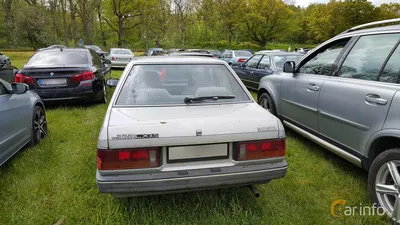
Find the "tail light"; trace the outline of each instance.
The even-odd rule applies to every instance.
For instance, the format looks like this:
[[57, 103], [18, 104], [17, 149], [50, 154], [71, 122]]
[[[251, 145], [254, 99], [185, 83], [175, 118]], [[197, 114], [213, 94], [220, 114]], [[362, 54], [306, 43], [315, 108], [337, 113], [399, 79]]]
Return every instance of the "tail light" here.
[[243, 63], [246, 62], [246, 59], [242, 58], [239, 58], [238, 61], [239, 63]]
[[30, 76], [29, 77], [19, 73], [18, 72], [15, 76], [14, 81], [18, 83], [25, 83], [29, 85], [33, 85], [34, 83], [34, 78]]
[[86, 71], [88, 72], [82, 72], [81, 74], [73, 75], [71, 78], [72, 81], [77, 82], [88, 80], [90, 80], [94, 79], [94, 73], [90, 71]]
[[277, 139], [273, 140], [252, 141], [235, 143], [235, 150], [237, 153], [236, 158], [238, 161], [249, 160], [261, 159], [279, 157], [285, 156], [286, 150], [285, 143], [285, 139]]
[[112, 57], [112, 60], [118, 60], [118, 58], [116, 57]]
[[97, 168], [100, 170], [116, 170], [129, 169], [148, 168], [159, 167], [159, 148], [146, 148], [144, 149], [131, 149], [109, 150], [104, 150], [98, 149], [97, 154]]

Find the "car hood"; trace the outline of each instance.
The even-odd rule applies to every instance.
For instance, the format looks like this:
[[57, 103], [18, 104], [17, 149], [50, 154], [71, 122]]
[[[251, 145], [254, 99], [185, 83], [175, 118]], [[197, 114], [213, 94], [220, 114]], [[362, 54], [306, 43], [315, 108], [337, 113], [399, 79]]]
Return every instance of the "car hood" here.
[[197, 105], [166, 107], [117, 108], [111, 108], [108, 126], [108, 142], [109, 148], [116, 148], [152, 146], [164, 146], [207, 143], [240, 141], [277, 138], [284, 135], [283, 127], [278, 119], [260, 106], [253, 102], [252, 103], [211, 105]]

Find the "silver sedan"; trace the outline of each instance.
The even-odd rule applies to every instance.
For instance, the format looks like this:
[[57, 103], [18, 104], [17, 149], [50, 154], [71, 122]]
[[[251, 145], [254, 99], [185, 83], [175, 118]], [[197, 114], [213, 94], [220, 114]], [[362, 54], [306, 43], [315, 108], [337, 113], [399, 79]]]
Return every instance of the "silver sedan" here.
[[114, 68], [125, 68], [125, 67], [134, 57], [134, 55], [131, 50], [127, 49], [119, 48], [112, 48], [110, 49], [110, 53], [107, 57], [111, 62], [111, 67]]
[[27, 144], [31, 146], [39, 143], [41, 139], [47, 135], [47, 124], [44, 104], [36, 93], [29, 91], [27, 85], [19, 83], [15, 83], [11, 84], [1, 79], [0, 80], [0, 166]]

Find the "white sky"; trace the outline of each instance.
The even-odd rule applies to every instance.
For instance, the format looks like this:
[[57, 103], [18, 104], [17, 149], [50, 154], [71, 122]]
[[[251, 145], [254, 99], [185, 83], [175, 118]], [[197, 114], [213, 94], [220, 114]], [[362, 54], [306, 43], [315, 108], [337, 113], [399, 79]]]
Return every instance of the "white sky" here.
[[[330, 1], [328, 0], [295, 0], [295, 5], [300, 5], [301, 7], [305, 7], [312, 3], [326, 3]], [[372, 5], [378, 6], [384, 3], [389, 3], [391, 2], [396, 3], [400, 2], [400, 0], [368, 0], [370, 1], [374, 4]]]

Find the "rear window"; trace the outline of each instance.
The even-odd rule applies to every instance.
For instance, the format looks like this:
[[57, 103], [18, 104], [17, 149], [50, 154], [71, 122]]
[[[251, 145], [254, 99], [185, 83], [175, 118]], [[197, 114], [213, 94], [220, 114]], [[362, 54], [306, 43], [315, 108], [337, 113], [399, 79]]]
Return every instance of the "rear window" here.
[[249, 52], [247, 51], [235, 51], [235, 56], [238, 57], [249, 57], [253, 55]]
[[186, 97], [190, 98], [216, 96], [235, 96], [231, 99], [221, 99], [201, 102], [198, 104], [236, 102], [250, 101], [249, 97], [230, 71], [223, 65], [138, 65], [133, 67], [122, 88], [117, 99], [116, 105], [170, 105], [183, 104]]
[[50, 51], [45, 51], [43, 52], [39, 52], [34, 55], [26, 64], [25, 66], [51, 66], [66, 65], [70, 65], [89, 64], [87, 54], [86, 52], [72, 52]]
[[115, 49], [110, 51], [112, 52], [110, 53], [115, 54], [123, 54], [132, 55], [132, 52], [130, 50], [126, 49]]

